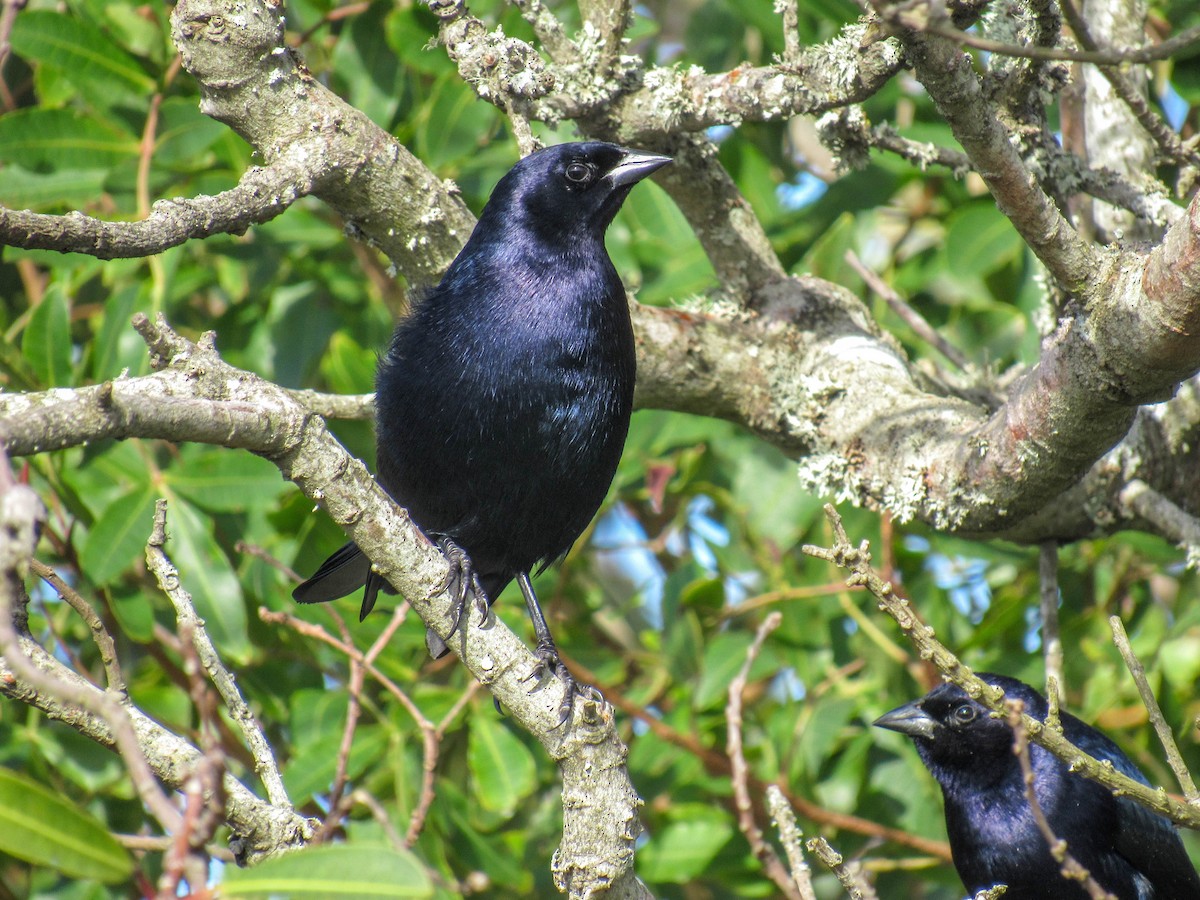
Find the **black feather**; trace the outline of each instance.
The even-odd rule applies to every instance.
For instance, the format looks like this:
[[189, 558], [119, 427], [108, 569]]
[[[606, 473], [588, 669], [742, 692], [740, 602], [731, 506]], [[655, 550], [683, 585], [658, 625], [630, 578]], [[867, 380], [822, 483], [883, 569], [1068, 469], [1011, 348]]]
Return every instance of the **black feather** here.
[[[670, 160], [598, 142], [556, 145], [524, 158], [497, 185], [468, 241], [441, 281], [398, 326], [376, 374], [378, 480], [425, 532], [467, 552], [471, 569], [460, 574], [466, 591], [474, 574], [488, 604], [512, 579], [562, 557], [594, 516], [611, 484], [629, 427], [635, 375], [635, 351], [625, 290], [604, 246], [604, 232], [634, 184]], [[349, 593], [369, 579], [370, 567], [352, 544], [342, 548], [293, 594], [301, 602], [323, 601]], [[565, 677], [544, 622], [537, 633], [543, 658]], [[537, 628], [540, 614], [526, 580], [521, 583]], [[445, 653], [445, 643], [431, 633], [430, 651]], [[364, 599], [364, 616], [375, 598]]]
[[[922, 698], [883, 715], [875, 724], [911, 736], [924, 763], [942, 787], [947, 827], [954, 863], [965, 886], [973, 894], [998, 884], [1008, 885], [1004, 900], [1086, 900], [1088, 894], [1078, 882], [1065, 880], [1030, 812], [1017, 759], [1013, 752], [1014, 735], [1010, 726], [954, 685], [944, 684]], [[1070, 853], [1101, 886], [1121, 900], [1197, 900], [1200, 896], [1200, 882], [1173, 824], [1125, 797], [1115, 797], [1104, 786], [1069, 771], [1068, 766], [1038, 745], [1029, 746], [1036, 796], [1056, 836], [1066, 842]], [[1145, 785], [1148, 780], [1108, 737], [1066, 712], [1059, 714], [1064, 736], [1087, 753]], [[1044, 721], [1049, 710], [1044, 697], [1026, 684], [1004, 676], [981, 673], [981, 679], [1004, 690], [1007, 697], [1023, 701], [1027, 714]]]

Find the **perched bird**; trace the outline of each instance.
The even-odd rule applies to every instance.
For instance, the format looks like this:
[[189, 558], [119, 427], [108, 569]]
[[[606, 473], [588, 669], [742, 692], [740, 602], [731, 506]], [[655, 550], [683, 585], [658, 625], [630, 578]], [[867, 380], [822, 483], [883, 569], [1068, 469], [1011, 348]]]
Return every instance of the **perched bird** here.
[[[568, 687], [560, 715], [565, 722], [578, 689], [561, 660], [530, 582], [530, 572], [563, 556], [592, 519], [612, 482], [629, 428], [635, 377], [635, 349], [625, 290], [604, 246], [604, 233], [633, 186], [671, 159], [600, 142], [553, 145], [521, 160], [498, 182], [467, 243], [439, 282], [398, 325], [376, 376], [378, 481], [426, 533], [435, 539], [453, 566], [446, 585], [456, 597], [455, 629], [470, 599], [481, 614], [512, 579], [517, 578], [535, 627], [539, 667], [530, 678], [552, 670]], [[370, 613], [380, 589], [394, 592], [352, 542], [337, 550], [292, 596], [302, 604], [331, 600], [366, 585], [360, 617]], [[430, 630], [426, 642], [435, 658], [448, 652], [444, 642]]]
[[[947, 829], [955, 867], [968, 891], [973, 894], [998, 884], [1007, 884], [1006, 900], [1085, 900], [1089, 895], [1079, 882], [1065, 879], [1033, 817], [1016, 755], [1012, 728], [956, 686], [944, 683], [920, 699], [883, 715], [873, 724], [911, 736], [924, 763], [943, 789]], [[1097, 883], [1120, 900], [1197, 900], [1200, 896], [1200, 882], [1173, 824], [1126, 797], [1116, 797], [1102, 785], [1070, 772], [1067, 765], [1036, 744], [1029, 747], [1036, 797], [1055, 835], [1066, 842], [1069, 853], [1090, 873]], [[1065, 738], [1090, 755], [1145, 785], [1148, 780], [1108, 737], [1064, 711], [1059, 715]], [[1044, 697], [1028, 685], [1006, 676], [980, 673], [981, 679], [1002, 689], [1008, 698], [1023, 701], [1027, 714], [1044, 721], [1049, 709]]]

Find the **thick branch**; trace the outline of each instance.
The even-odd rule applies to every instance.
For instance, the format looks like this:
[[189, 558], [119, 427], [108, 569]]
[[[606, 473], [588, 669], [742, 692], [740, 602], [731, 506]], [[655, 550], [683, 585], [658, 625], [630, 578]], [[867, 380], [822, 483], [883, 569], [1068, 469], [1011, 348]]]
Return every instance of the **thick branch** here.
[[224, 233], [241, 234], [251, 226], [271, 220], [313, 189], [310, 155], [323, 145], [319, 140], [294, 144], [270, 165], [246, 170], [237, 187], [212, 197], [178, 198], [156, 202], [149, 217], [137, 222], [110, 222], [75, 213], [59, 216], [0, 208], [0, 243], [23, 248], [82, 253], [104, 259], [142, 257], [156, 254], [189, 240]]
[[314, 79], [283, 44], [282, 5], [259, 0], [248, 0], [236, 16], [227, 0], [182, 0], [172, 12], [173, 36], [184, 65], [201, 87], [202, 112], [228, 125], [249, 142], [270, 166], [293, 145], [318, 141], [321, 151], [309, 161], [314, 194], [330, 205], [386, 255], [411, 282], [430, 282], [446, 268], [473, 228], [473, 219], [455, 190], [444, 185], [398, 141]]

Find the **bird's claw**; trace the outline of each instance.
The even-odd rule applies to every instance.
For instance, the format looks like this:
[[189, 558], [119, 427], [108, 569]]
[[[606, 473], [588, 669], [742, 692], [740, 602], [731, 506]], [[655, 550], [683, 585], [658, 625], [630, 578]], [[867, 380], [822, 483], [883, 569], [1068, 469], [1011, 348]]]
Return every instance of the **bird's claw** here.
[[521, 683], [527, 683], [531, 681], [539, 681], [547, 674], [552, 674], [563, 682], [564, 694], [559, 709], [558, 727], [566, 724], [570, 719], [576, 697], [586, 695], [596, 702], [602, 704], [607, 702], [599, 690], [593, 686], [577, 682], [559, 656], [555, 646], [539, 644], [535, 651], [538, 661], [528, 675], [521, 679]]
[[457, 632], [469, 599], [480, 615], [480, 625], [486, 623], [490, 608], [486, 593], [466, 551], [449, 537], [443, 536], [437, 540], [437, 545], [449, 563], [449, 569], [445, 577], [434, 587], [433, 594], [448, 591], [454, 600], [451, 635]]

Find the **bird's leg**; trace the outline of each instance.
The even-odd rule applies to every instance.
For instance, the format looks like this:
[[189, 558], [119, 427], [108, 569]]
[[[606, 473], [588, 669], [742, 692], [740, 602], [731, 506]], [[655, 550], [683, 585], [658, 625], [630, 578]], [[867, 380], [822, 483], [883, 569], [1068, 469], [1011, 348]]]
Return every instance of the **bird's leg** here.
[[434, 594], [448, 590], [455, 601], [451, 634], [457, 632], [469, 598], [480, 614], [481, 624], [486, 622], [489, 610], [489, 605], [486, 593], [466, 551], [447, 535], [439, 535], [437, 539], [437, 545], [446, 558], [450, 565], [447, 575], [434, 589]]
[[561, 659], [530, 581], [528, 572], [521, 572], [516, 576], [534, 628], [537, 643], [535, 653], [538, 658], [537, 666], [521, 681], [526, 682], [540, 677], [549, 670], [562, 681], [564, 686], [564, 697], [559, 709], [559, 725], [566, 723], [570, 717], [575, 697], [586, 690], [599, 702], [605, 702], [603, 697], [594, 686], [578, 684]]

